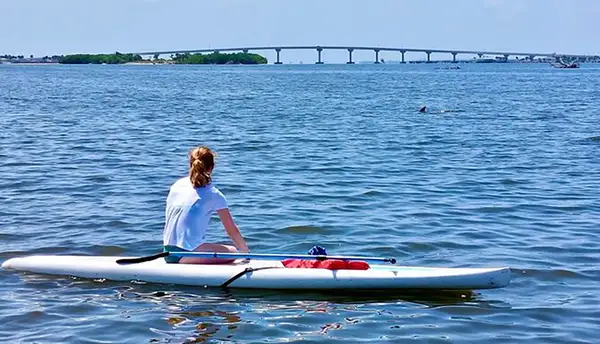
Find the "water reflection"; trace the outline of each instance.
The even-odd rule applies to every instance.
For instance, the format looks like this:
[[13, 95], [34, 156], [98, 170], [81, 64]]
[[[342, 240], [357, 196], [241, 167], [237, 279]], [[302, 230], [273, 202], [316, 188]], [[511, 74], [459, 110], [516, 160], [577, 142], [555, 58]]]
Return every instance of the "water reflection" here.
[[199, 343], [210, 342], [214, 339], [225, 340], [232, 338], [242, 320], [240, 315], [243, 311], [239, 306], [238, 301], [223, 293], [218, 290], [199, 290], [195, 288], [179, 288], [163, 285], [160, 291], [155, 290], [159, 285], [138, 285], [118, 288], [118, 298], [140, 301], [146, 301], [155, 304], [154, 311], [164, 314], [160, 317], [165, 320], [161, 331], [153, 330], [163, 338], [154, 338], [152, 342], [170, 342]]
[[[397, 292], [365, 291], [361, 292], [349, 291], [309, 292], [288, 291], [236, 290], [209, 288], [200, 291], [196, 288], [184, 288], [170, 287], [159, 292], [147, 290], [158, 286], [147, 285], [130, 288], [127, 293], [131, 297], [140, 298], [155, 302], [158, 294], [163, 301], [163, 309], [167, 312], [165, 317], [168, 328], [165, 332], [171, 338], [187, 343], [203, 343], [213, 340], [232, 340], [240, 328], [258, 326], [263, 332], [266, 324], [274, 327], [274, 336], [279, 332], [286, 338], [292, 333], [296, 335], [327, 335], [330, 331], [358, 325], [374, 315], [390, 319], [398, 315], [384, 309], [391, 305], [398, 304], [415, 303], [429, 307], [460, 305], [477, 300], [476, 295], [470, 291], [407, 291]], [[352, 313], [354, 317], [347, 316], [344, 322], [331, 322], [331, 316], [339, 312]], [[249, 331], [242, 331], [247, 335]]]
[[253, 299], [260, 299], [266, 301], [280, 301], [293, 300], [316, 301], [324, 301], [341, 304], [351, 304], [358, 303], [362, 304], [371, 303], [400, 302], [410, 302], [430, 306], [448, 305], [476, 301], [479, 295], [470, 290], [458, 291], [430, 290], [391, 290], [387, 291], [381, 290], [332, 290], [321, 291], [295, 291], [291, 290], [271, 291], [238, 290], [232, 291], [226, 291], [227, 295]]
[[139, 330], [153, 332], [151, 342], [202, 343], [216, 341], [228, 341], [241, 336], [245, 338], [256, 335], [258, 341], [266, 336], [284, 340], [296, 336], [330, 336], [338, 330], [359, 329], [368, 324], [390, 324], [401, 323], [418, 308], [440, 308], [441, 312], [454, 316], [464, 316], [483, 308], [490, 310], [482, 296], [471, 291], [403, 290], [393, 291], [370, 290], [360, 291], [335, 290], [323, 291], [292, 291], [204, 288], [134, 282], [120, 282], [28, 274], [23, 274], [22, 278], [29, 289], [44, 291], [38, 296], [51, 298], [57, 292], [71, 301], [84, 303], [88, 314], [99, 312], [99, 308], [116, 301], [119, 305], [121, 317], [135, 324], [140, 324]]
[[219, 332], [223, 332], [220, 337], [225, 338], [232, 338], [233, 334], [238, 327], [238, 323], [241, 321], [241, 317], [234, 313], [219, 310], [211, 311], [207, 310], [197, 311], [193, 310], [183, 310], [172, 315], [167, 318], [167, 323], [172, 326], [173, 330], [185, 331], [193, 327], [190, 334], [185, 340], [186, 343], [203, 343]]

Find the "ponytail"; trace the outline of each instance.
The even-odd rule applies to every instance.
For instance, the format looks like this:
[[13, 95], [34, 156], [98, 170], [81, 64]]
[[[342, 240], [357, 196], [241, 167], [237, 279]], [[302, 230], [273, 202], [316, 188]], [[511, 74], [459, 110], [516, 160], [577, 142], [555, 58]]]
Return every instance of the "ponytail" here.
[[206, 186], [211, 182], [211, 174], [214, 167], [214, 159], [216, 154], [207, 147], [201, 146], [191, 150], [189, 157], [190, 168], [189, 171], [189, 177], [192, 184], [195, 188]]

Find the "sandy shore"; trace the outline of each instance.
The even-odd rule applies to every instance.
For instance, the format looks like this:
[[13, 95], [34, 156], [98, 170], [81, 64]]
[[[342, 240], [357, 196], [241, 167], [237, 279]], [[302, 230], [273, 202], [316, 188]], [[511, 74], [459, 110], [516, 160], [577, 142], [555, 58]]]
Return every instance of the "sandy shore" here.
[[158, 62], [147, 61], [143, 62], [129, 62], [123, 64], [125, 65], [161, 65], [174, 64], [171, 62]]

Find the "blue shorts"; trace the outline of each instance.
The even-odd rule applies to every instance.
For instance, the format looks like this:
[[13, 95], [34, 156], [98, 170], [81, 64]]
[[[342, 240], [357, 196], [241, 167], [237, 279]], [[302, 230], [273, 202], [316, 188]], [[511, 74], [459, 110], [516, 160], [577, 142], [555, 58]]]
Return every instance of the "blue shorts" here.
[[[163, 246], [163, 252], [191, 252], [189, 251], [181, 248], [177, 246], [168, 245], [164, 245], [166, 246]], [[182, 257], [176, 256], [168, 256], [164, 258], [167, 263], [179, 263]]]

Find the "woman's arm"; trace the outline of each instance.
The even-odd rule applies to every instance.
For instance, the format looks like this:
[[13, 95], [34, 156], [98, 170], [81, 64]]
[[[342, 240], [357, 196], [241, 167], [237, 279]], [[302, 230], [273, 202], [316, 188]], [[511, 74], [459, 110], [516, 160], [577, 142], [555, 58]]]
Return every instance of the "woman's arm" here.
[[246, 253], [248, 252], [248, 248], [245, 241], [240, 232], [228, 208], [224, 208], [217, 211], [221, 221], [227, 233], [232, 240], [236, 248], [241, 252]]

